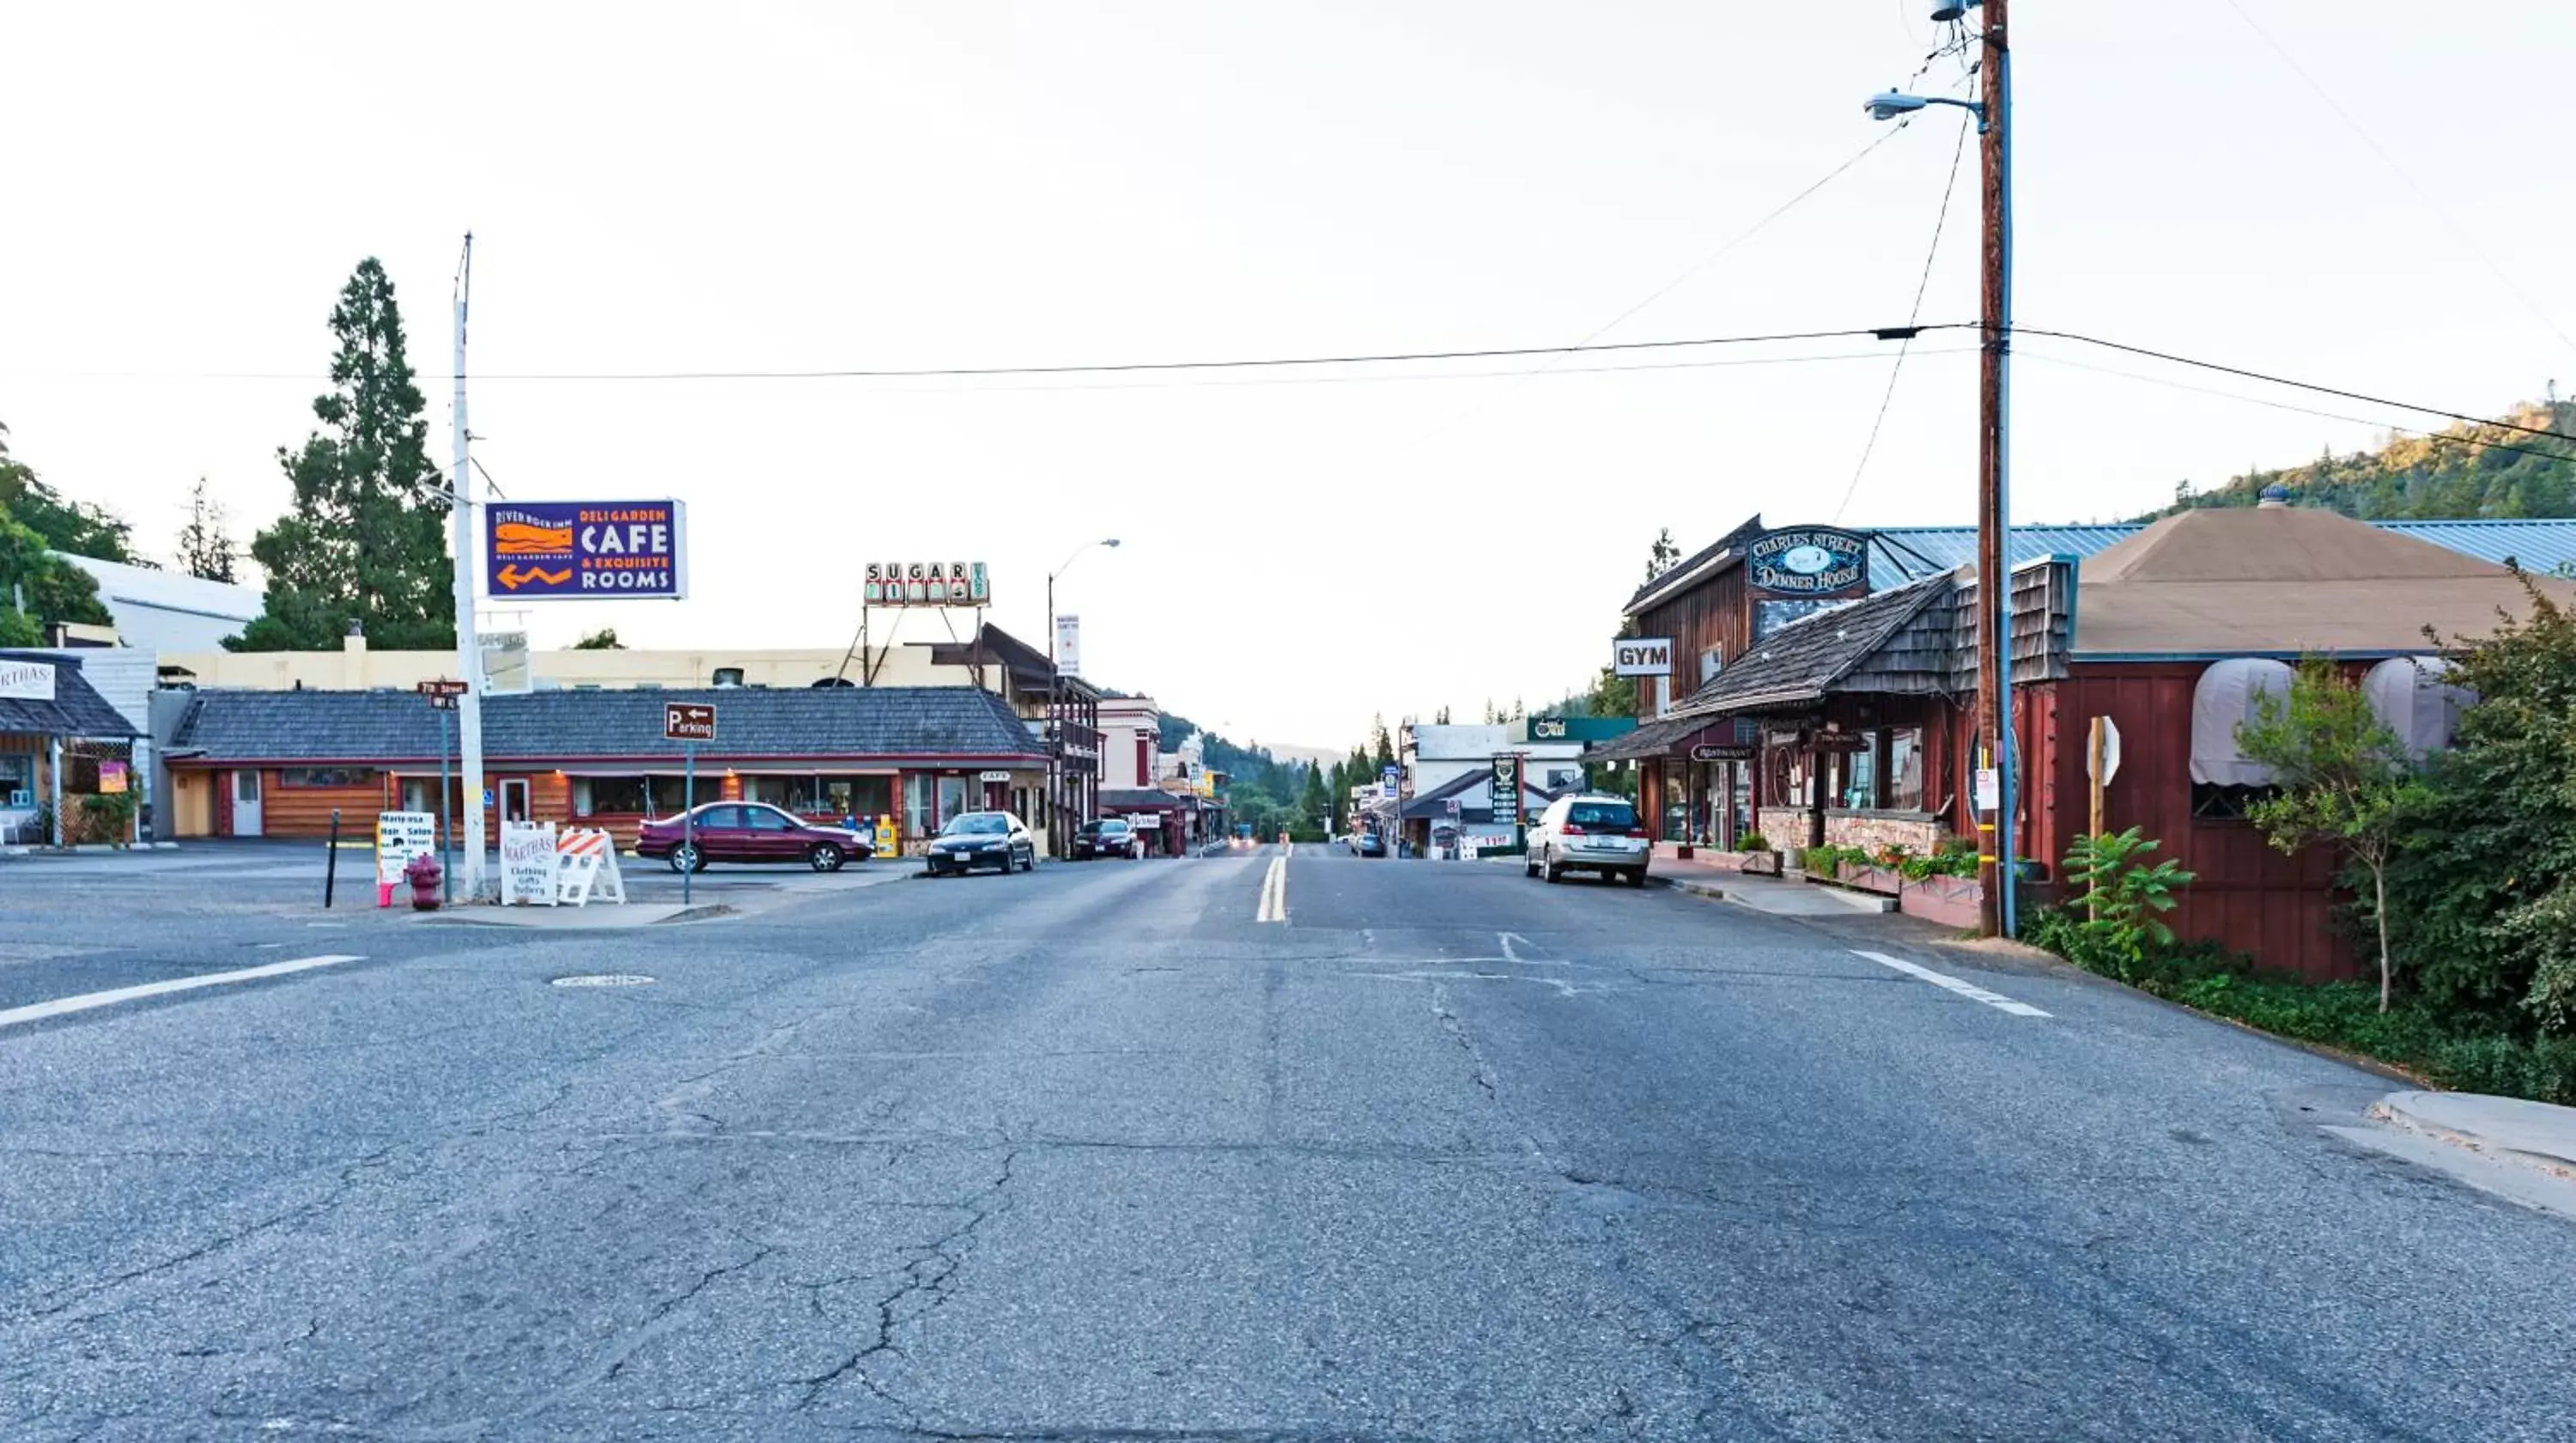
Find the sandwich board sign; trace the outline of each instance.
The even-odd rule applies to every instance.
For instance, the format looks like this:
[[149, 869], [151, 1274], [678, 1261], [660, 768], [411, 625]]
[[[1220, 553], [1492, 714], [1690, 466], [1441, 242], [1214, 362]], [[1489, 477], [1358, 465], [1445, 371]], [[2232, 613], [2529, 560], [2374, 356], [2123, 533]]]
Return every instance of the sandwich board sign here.
[[557, 875], [557, 841], [554, 825], [506, 821], [501, 824], [500, 857], [501, 904], [555, 906], [558, 900]]
[[380, 884], [397, 884], [404, 881], [404, 869], [416, 857], [435, 854], [438, 850], [437, 821], [434, 815], [424, 812], [388, 812], [379, 813], [377, 829], [378, 880]]

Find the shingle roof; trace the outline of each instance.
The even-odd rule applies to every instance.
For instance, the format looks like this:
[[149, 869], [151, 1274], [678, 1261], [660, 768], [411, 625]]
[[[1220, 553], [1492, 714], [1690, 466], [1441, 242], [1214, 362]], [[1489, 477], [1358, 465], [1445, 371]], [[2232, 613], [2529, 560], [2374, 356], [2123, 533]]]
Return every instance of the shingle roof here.
[[144, 734], [91, 686], [82, 674], [78, 661], [52, 652], [0, 651], [0, 662], [31, 662], [54, 667], [54, 700], [0, 699], [0, 733], [28, 733], [47, 736], [102, 739], [131, 737]]
[[1720, 558], [1732, 545], [1763, 532], [1762, 518], [1758, 513], [1701, 550], [1672, 565], [1634, 591], [1622, 614], [1633, 615], [1646, 607], [1661, 592], [1681, 589], [1684, 583], [1695, 579], [1694, 574], [1705, 565]]
[[[717, 712], [716, 740], [698, 745], [701, 761], [807, 758], [915, 760], [950, 763], [1021, 762], [1045, 758], [1044, 744], [1001, 698], [978, 688], [915, 688], [560, 690], [483, 698], [484, 754], [491, 763], [610, 759], [679, 760], [684, 744], [663, 740], [664, 703], [711, 703]], [[420, 696], [405, 691], [200, 691], [176, 731], [174, 751], [196, 753], [199, 761], [371, 762], [434, 759], [441, 754], [439, 715]]]
[[1949, 595], [1954, 583], [1946, 573], [1793, 622], [1761, 640], [1707, 684], [1674, 706], [1672, 717], [1683, 720], [1811, 701], [1821, 696], [1933, 601]]

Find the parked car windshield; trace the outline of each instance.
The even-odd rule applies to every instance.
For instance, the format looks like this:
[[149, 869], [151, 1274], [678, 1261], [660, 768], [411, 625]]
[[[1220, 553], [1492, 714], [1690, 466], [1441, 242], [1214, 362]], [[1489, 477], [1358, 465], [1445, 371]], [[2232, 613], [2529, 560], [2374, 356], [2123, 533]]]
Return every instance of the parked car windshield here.
[[996, 813], [970, 813], [952, 819], [942, 829], [941, 836], [981, 834], [1002, 834], [1008, 830], [1006, 818]]
[[1130, 831], [1130, 824], [1124, 820], [1114, 819], [1105, 819], [1094, 824], [1101, 834], [1122, 834]]
[[1635, 824], [1634, 808], [1625, 803], [1577, 803], [1570, 808], [1566, 819], [1568, 824], [1590, 828], [1594, 827], [1621, 830], [1631, 829]]

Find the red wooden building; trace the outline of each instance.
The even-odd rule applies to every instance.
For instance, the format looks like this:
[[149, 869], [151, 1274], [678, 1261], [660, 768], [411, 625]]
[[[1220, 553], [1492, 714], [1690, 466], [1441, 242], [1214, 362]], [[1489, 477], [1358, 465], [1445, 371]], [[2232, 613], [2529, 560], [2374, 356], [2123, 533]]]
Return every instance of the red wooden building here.
[[[2044, 885], [2090, 822], [2086, 743], [2093, 717], [2108, 717], [2123, 737], [2123, 760], [2105, 795], [2107, 828], [2140, 827], [2197, 877], [2171, 920], [2179, 933], [2250, 953], [2263, 965], [2318, 978], [2356, 974], [2357, 957], [2334, 919], [2333, 859], [2319, 852], [2285, 857], [2243, 820], [2243, 805], [2269, 782], [2236, 751], [2235, 729], [2303, 656], [2330, 656], [2361, 677], [2385, 720], [2420, 748], [2443, 745], [2461, 697], [2444, 685], [2427, 629], [2444, 638], [2480, 634], [2527, 604], [2523, 583], [2502, 566], [2321, 510], [2274, 503], [2254, 509], [2196, 510], [2154, 524], [2091, 557], [2026, 561], [2013, 572], [2014, 730], [2021, 850]], [[1974, 572], [1956, 570], [1766, 627], [1747, 558], [1768, 536], [1755, 522], [1666, 576], [1696, 568], [1679, 586], [1650, 585], [1630, 608], [1642, 635], [1674, 635], [1677, 667], [1698, 647], [1708, 653], [1706, 682], [1598, 757], [1638, 763], [1643, 806], [1667, 825], [1722, 845], [1752, 822], [1775, 848], [1823, 843], [1927, 849], [1943, 837], [1969, 835], [1977, 674]], [[2554, 594], [2576, 601], [2576, 583], [2539, 581]], [[1728, 587], [1720, 579], [1741, 566], [1747, 579]]]

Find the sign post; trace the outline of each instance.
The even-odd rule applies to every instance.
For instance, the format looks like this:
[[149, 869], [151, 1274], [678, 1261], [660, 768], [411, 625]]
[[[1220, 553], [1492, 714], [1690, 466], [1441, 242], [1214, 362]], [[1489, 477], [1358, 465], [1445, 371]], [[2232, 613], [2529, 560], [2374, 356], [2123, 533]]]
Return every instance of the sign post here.
[[2087, 769], [2090, 782], [2089, 835], [2101, 836], [2106, 828], [2105, 790], [2116, 774], [2120, 763], [2120, 732], [2109, 716], [2097, 716], [2091, 719], [2088, 738]]
[[[454, 854], [450, 842], [451, 835], [449, 810], [451, 737], [450, 717], [469, 688], [464, 681], [428, 680], [416, 683], [416, 691], [438, 712], [441, 736], [441, 786], [438, 812], [443, 889], [446, 902], [452, 904], [455, 896]], [[480, 809], [469, 809], [469, 819], [479, 827]], [[479, 834], [476, 840], [477, 874], [479, 878]]]
[[665, 707], [665, 739], [684, 743], [684, 800], [682, 844], [690, 863], [682, 868], [684, 907], [691, 904], [693, 874], [696, 869], [694, 853], [694, 798], [696, 746], [699, 741], [715, 739], [716, 709], [712, 704], [667, 703]]

